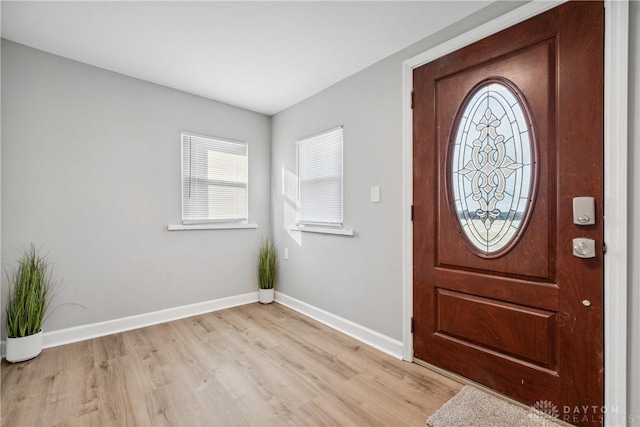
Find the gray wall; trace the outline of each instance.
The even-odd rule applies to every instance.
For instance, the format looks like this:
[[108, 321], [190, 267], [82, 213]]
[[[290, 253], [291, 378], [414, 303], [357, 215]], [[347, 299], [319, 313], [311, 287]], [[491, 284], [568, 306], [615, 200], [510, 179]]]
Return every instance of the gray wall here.
[[[270, 235], [270, 118], [265, 116], [69, 60], [4, 40], [2, 44], [2, 259], [6, 266], [13, 264], [30, 242], [34, 242], [55, 266], [55, 277], [64, 280], [53, 305], [58, 306], [45, 325], [45, 331], [49, 331], [257, 291], [256, 260], [259, 235]], [[250, 221], [258, 223], [259, 229], [188, 231], [168, 232], [165, 226], [181, 222], [180, 134], [182, 130], [247, 142], [249, 146]], [[65, 303], [83, 304], [87, 309], [74, 305], [60, 305]], [[6, 278], [3, 274], [3, 288], [6, 296]]]
[[629, 92], [630, 96], [629, 101], [629, 168], [631, 175], [629, 190], [629, 204], [628, 208], [630, 223], [630, 245], [629, 260], [630, 260], [628, 305], [629, 315], [628, 325], [629, 329], [629, 381], [628, 385], [629, 395], [629, 414], [633, 416], [632, 425], [640, 426], [640, 262], [640, 214], [640, 158], [640, 80], [638, 75], [640, 71], [640, 2], [630, 1], [630, 21]]
[[[272, 124], [272, 201], [274, 238], [280, 248], [289, 247], [289, 261], [281, 260], [278, 291], [366, 327], [397, 340], [402, 339], [402, 61], [470, 29], [518, 6], [514, 1], [492, 5], [454, 25], [344, 80], [308, 99], [274, 116]], [[283, 187], [283, 173], [287, 184], [296, 173], [295, 140], [340, 125], [344, 125], [344, 225], [355, 230], [355, 237], [290, 232], [289, 227], [295, 220], [295, 191]], [[381, 203], [370, 203], [370, 186], [381, 185]]]

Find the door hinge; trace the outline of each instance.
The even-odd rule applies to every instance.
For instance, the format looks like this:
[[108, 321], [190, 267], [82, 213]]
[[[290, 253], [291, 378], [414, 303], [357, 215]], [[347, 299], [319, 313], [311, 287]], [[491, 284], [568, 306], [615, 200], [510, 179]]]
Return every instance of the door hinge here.
[[410, 212], [411, 217], [411, 221], [414, 221], [414, 205], [411, 205], [411, 214]]
[[411, 319], [411, 333], [414, 333], [415, 331], [415, 322], [413, 316]]
[[411, 99], [410, 104], [411, 104], [410, 106], [412, 110], [414, 107], [414, 92], [412, 89], [411, 94]]

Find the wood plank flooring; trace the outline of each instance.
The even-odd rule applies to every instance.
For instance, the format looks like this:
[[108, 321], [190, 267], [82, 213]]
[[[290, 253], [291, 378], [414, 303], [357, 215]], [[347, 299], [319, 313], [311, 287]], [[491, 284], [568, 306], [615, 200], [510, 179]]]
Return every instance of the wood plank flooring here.
[[461, 389], [461, 384], [419, 366], [398, 360], [278, 304], [264, 306], [256, 303], [127, 332], [44, 350], [36, 359], [18, 364], [1, 363], [1, 425], [6, 426], [54, 426], [77, 425], [107, 426], [164, 425], [180, 426], [207, 425], [245, 426], [383, 426], [425, 425], [425, 419]]

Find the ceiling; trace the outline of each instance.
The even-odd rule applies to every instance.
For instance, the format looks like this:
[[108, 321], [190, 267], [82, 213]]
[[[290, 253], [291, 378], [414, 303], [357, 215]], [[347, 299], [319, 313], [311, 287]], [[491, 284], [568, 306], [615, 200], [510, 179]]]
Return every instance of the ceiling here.
[[2, 37], [9, 40], [81, 62], [269, 115], [279, 112], [484, 7], [493, 1], [325, 1], [321, 2], [303, 1], [194, 1], [66, 1], [1, 1]]

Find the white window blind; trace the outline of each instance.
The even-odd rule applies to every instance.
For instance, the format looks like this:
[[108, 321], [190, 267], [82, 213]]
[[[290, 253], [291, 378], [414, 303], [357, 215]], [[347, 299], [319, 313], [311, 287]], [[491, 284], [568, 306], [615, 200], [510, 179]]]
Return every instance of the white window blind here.
[[340, 127], [297, 141], [297, 146], [299, 189], [299, 224], [339, 226], [343, 225], [343, 129]]
[[182, 193], [183, 197], [182, 212], [183, 224], [191, 224], [213, 222], [237, 222], [248, 221], [248, 147], [246, 143], [228, 141], [191, 134], [182, 132]]

